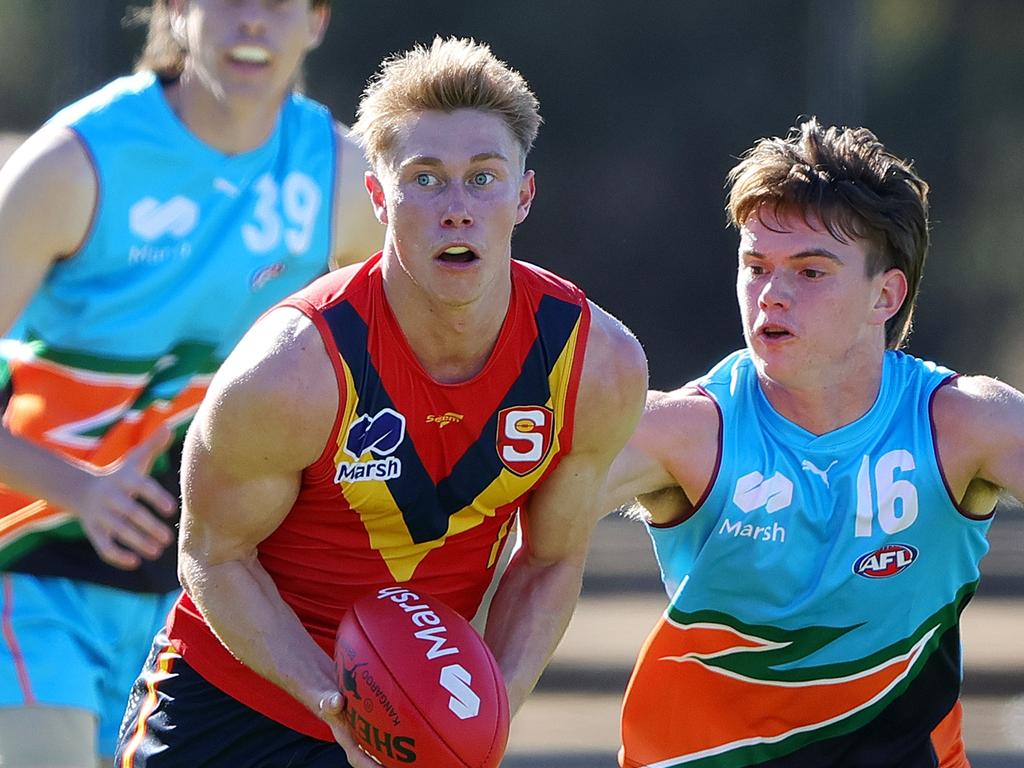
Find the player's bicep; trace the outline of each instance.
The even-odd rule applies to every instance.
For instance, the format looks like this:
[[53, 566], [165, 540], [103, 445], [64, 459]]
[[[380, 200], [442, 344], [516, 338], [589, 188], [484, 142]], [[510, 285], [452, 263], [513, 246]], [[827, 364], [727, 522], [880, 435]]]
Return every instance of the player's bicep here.
[[256, 323], [217, 373], [186, 438], [182, 480], [183, 495], [181, 549], [184, 562], [201, 561], [209, 565], [251, 557], [259, 543], [274, 531], [296, 500], [303, 469], [314, 461], [324, 448], [337, 406], [338, 394], [331, 365], [315, 327], [295, 309], [277, 309]]
[[20, 313], [39, 286], [54, 261], [72, 254], [82, 243], [91, 224], [97, 194], [96, 177], [86, 151], [71, 131], [47, 129], [34, 135], [18, 148], [0, 170], [0, 332], [5, 332]]
[[[619, 322], [598, 308], [593, 306], [593, 321], [577, 400], [572, 450], [538, 489], [527, 523], [537, 528], [535, 519], [539, 519], [546, 540], [573, 551], [585, 546], [596, 520], [607, 512], [605, 490], [610, 467], [636, 426], [643, 408], [647, 383], [646, 359], [638, 342]], [[565, 537], [560, 539], [556, 526], [565, 531]]]
[[1004, 489], [1019, 500], [1024, 500], [1024, 394], [1002, 382], [984, 377], [976, 377], [963, 383], [967, 387], [976, 386], [978, 393], [980, 414], [974, 421], [978, 444], [984, 446], [983, 458], [978, 474], [978, 478]]
[[631, 503], [637, 496], [659, 490], [676, 484], [655, 449], [655, 445], [644, 438], [647, 431], [644, 421], [650, 418], [646, 413], [633, 436], [612, 463], [605, 486], [601, 506], [605, 513]]

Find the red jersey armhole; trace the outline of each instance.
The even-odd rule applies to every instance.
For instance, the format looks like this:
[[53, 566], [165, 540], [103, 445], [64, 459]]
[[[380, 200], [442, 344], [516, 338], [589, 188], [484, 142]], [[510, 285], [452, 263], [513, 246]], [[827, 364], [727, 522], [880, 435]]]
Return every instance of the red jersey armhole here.
[[340, 354], [328, 325], [321, 312], [315, 308], [311, 302], [301, 296], [293, 296], [281, 302], [278, 306], [288, 306], [296, 309], [308, 317], [317, 329], [328, 355], [335, 374], [339, 398], [338, 407], [327, 443], [318, 458], [311, 464], [310, 468], [319, 466], [326, 461], [333, 461], [333, 455], [336, 448], [342, 420], [346, 405], [344, 399], [347, 394], [346, 381], [341, 362]]

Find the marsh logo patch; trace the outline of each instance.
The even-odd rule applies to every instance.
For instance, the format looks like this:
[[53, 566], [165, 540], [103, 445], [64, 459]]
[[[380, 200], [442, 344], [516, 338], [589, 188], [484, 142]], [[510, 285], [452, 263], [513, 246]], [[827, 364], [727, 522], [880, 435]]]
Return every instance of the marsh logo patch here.
[[[336, 483], [356, 482], [373, 480], [385, 481], [400, 477], [402, 470], [402, 464], [400, 459], [391, 455], [405, 439], [406, 423], [404, 416], [390, 408], [385, 408], [372, 416], [365, 414], [349, 426], [343, 446], [344, 451], [356, 461], [350, 462], [344, 461], [338, 462], [335, 478]], [[368, 452], [369, 458], [363, 459]]]

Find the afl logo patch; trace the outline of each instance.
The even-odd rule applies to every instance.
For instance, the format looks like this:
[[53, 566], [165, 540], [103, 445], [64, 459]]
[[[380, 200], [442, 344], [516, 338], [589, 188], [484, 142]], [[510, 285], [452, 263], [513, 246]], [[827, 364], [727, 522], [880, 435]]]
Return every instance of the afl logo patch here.
[[859, 557], [853, 565], [853, 572], [866, 578], [873, 579], [887, 578], [895, 575], [905, 570], [917, 559], [918, 551], [914, 546], [900, 544], [889, 544]]
[[282, 262], [278, 262], [263, 267], [255, 271], [250, 278], [250, 286], [253, 292], [258, 291], [264, 287], [267, 283], [280, 276], [285, 270], [285, 264]]
[[546, 458], [551, 446], [554, 415], [550, 409], [542, 406], [521, 406], [502, 409], [498, 414], [497, 435], [497, 448], [499, 457], [505, 467], [516, 475], [523, 476], [535, 470]]

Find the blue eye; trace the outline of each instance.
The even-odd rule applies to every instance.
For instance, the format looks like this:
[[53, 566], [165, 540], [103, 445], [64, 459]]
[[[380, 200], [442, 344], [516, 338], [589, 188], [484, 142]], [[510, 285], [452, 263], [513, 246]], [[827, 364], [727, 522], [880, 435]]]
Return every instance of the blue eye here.
[[432, 186], [437, 183], [437, 179], [433, 174], [422, 172], [415, 175], [415, 183], [422, 187]]
[[495, 179], [495, 175], [489, 172], [478, 172], [472, 176], [472, 182], [474, 185], [483, 186], [489, 184]]

